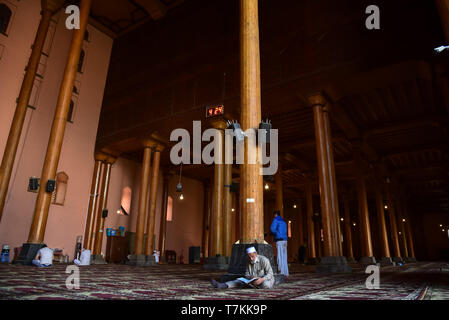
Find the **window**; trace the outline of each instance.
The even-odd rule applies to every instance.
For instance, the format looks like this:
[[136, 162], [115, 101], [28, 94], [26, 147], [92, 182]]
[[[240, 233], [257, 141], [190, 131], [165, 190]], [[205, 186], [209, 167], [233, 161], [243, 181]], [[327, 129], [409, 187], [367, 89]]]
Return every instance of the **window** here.
[[83, 50], [81, 50], [78, 66], [78, 72], [81, 73], [83, 72], [83, 67], [85, 56], [85, 51]]
[[128, 216], [130, 212], [132, 195], [132, 191], [130, 187], [125, 187], [124, 189], [123, 187], [122, 194], [121, 203], [120, 214]]
[[52, 201], [53, 204], [60, 205], [64, 206], [67, 189], [68, 180], [68, 176], [65, 172], [61, 172], [56, 174], [56, 188], [53, 194]]
[[75, 105], [73, 100], [71, 100], [70, 103], [69, 109], [67, 117], [67, 121], [69, 122], [73, 122], [73, 114]]
[[288, 238], [291, 238], [292, 234], [292, 221], [288, 221]]
[[173, 202], [173, 198], [170, 196], [168, 196], [167, 203], [167, 210], [166, 221], [172, 221], [172, 214]]
[[10, 21], [11, 20], [12, 12], [11, 10], [6, 4], [0, 3], [0, 33], [6, 35], [7, 35], [7, 32]]

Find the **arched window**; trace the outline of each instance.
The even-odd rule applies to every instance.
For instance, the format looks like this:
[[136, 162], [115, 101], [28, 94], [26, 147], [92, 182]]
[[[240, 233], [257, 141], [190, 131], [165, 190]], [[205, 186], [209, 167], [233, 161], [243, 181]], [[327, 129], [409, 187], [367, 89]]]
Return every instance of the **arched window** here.
[[122, 194], [121, 203], [120, 214], [124, 215], [128, 215], [130, 214], [131, 204], [132, 195], [132, 191], [130, 187], [125, 187], [124, 189], [123, 187]]
[[69, 109], [67, 117], [67, 121], [69, 122], [73, 122], [73, 118], [74, 106], [74, 101], [72, 100], [71, 99]]
[[12, 12], [11, 10], [6, 4], [0, 3], [0, 33], [6, 35], [11, 18], [12, 14]]
[[78, 72], [81, 73], [82, 73], [83, 69], [83, 67], [85, 56], [85, 51], [83, 50], [81, 50], [78, 66]]
[[53, 204], [60, 205], [64, 205], [67, 190], [68, 180], [68, 175], [64, 172], [58, 172], [56, 176], [56, 188], [53, 195]]

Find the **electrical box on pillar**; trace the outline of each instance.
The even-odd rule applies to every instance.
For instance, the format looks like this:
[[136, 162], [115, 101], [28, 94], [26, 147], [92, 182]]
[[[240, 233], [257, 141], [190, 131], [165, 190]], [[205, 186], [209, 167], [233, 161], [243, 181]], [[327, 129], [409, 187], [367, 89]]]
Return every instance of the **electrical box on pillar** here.
[[49, 193], [53, 193], [55, 190], [56, 185], [56, 181], [54, 180], [48, 180], [46, 186], [46, 192]]

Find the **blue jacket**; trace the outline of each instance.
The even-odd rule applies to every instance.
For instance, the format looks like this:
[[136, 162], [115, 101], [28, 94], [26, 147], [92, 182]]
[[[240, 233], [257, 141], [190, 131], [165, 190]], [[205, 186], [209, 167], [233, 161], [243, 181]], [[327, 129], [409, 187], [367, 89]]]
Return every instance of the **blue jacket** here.
[[287, 225], [285, 221], [283, 220], [281, 216], [276, 216], [273, 221], [270, 229], [272, 234], [274, 235], [274, 240], [277, 241], [283, 240], [287, 240]]

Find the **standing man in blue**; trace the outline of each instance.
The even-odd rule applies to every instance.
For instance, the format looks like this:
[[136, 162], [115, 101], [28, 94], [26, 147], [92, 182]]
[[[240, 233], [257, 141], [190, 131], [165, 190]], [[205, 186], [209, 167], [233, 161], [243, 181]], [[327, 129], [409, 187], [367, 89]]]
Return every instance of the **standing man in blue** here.
[[288, 268], [287, 253], [287, 225], [280, 215], [280, 211], [276, 210], [273, 215], [275, 216], [270, 229], [274, 237], [274, 240], [276, 244], [277, 254], [277, 259], [278, 269], [280, 273], [287, 277], [289, 276]]

